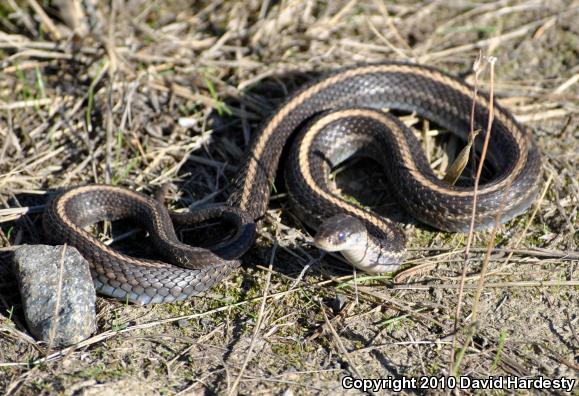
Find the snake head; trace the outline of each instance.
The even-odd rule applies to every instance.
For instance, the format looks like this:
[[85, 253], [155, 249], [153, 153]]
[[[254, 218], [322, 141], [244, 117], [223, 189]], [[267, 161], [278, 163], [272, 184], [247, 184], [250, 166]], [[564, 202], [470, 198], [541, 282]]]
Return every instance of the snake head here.
[[356, 249], [367, 246], [367, 231], [365, 225], [358, 218], [345, 214], [339, 214], [324, 221], [318, 229], [314, 239], [315, 246], [323, 250], [330, 252], [342, 251]]

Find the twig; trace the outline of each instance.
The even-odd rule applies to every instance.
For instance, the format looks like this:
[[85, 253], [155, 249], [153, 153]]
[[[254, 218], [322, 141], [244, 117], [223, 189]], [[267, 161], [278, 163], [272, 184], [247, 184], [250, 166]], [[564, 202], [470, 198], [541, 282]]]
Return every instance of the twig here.
[[[469, 254], [474, 232], [474, 223], [476, 211], [476, 201], [478, 190], [479, 179], [486, 154], [484, 146], [479, 165], [480, 172], [477, 171], [474, 183], [472, 208], [471, 215], [471, 221], [464, 254], [465, 260], [462, 271], [460, 285], [458, 295], [458, 301], [455, 316], [454, 329], [453, 333], [457, 333], [462, 308], [463, 292], [463, 286], [465, 282], [466, 274], [469, 262]], [[482, 58], [480, 52], [479, 55], [473, 66], [474, 73], [474, 87], [471, 110], [470, 121], [470, 135], [474, 135], [474, 119], [478, 89], [478, 78], [482, 70], [481, 65]], [[454, 353], [451, 353], [450, 370], [454, 367]], [[456, 335], [453, 339], [452, 348], [451, 350], [454, 351], [456, 339]], [[488, 133], [485, 139], [485, 144], [490, 135]]]
[[[556, 280], [554, 281], [525, 281], [503, 282], [486, 283], [484, 288], [498, 288], [521, 287], [574, 287], [579, 286], [579, 280], [563, 281]], [[443, 289], [457, 289], [461, 286], [459, 284], [443, 283], [441, 284], [426, 284], [416, 285], [412, 284], [404, 285], [394, 285], [392, 288], [396, 290], [420, 290]], [[475, 289], [479, 287], [478, 285], [470, 284], [466, 284], [461, 287], [464, 289]]]
[[64, 265], [66, 255], [67, 245], [65, 244], [62, 248], [61, 258], [60, 261], [58, 278], [56, 298], [53, 317], [52, 317], [47, 351], [47, 355], [49, 355], [53, 345], [54, 339], [56, 337], [57, 329], [60, 317], [60, 309], [62, 294], [63, 283]]
[[51, 35], [56, 41], [61, 40], [62, 37], [57, 27], [56, 26], [36, 1], [37, 0], [28, 0], [29, 5], [30, 5], [39, 17]]
[[[478, 307], [487, 271], [496, 233], [501, 223], [501, 219], [512, 182], [512, 177], [506, 185], [504, 194], [496, 214], [495, 223], [490, 235], [486, 253], [483, 262], [478, 285], [476, 289], [471, 314], [471, 320], [473, 324], [470, 329], [469, 334], [463, 346], [461, 352], [465, 350], [469, 345], [476, 330], [476, 321], [478, 317]], [[469, 235], [474, 231], [474, 226], [476, 210], [476, 198], [478, 189], [478, 185], [482, 171], [483, 166], [494, 120], [494, 91], [493, 87], [494, 79], [494, 68], [497, 58], [490, 56], [487, 60], [490, 65], [490, 81], [489, 104], [489, 111], [486, 134], [480, 161], [475, 180], [475, 187], [473, 197], [473, 205]], [[456, 376], [461, 361], [458, 359], [452, 368], [451, 373]], [[469, 260], [467, 255], [466, 261]]]
[[339, 350], [343, 354], [345, 358], [352, 370], [359, 379], [364, 378], [359, 370], [352, 360], [349, 353], [343, 344], [339, 336], [333, 326], [327, 315], [323, 306], [320, 301], [320, 309], [322, 312], [328, 328], [329, 328], [335, 340]]
[[241, 368], [237, 376], [228, 393], [229, 396], [235, 395], [237, 390], [238, 385], [244, 373], [248, 363], [252, 356], [253, 348], [255, 347], [255, 343], [263, 321], [266, 301], [270, 283], [274, 259], [276, 255], [277, 243], [274, 243], [271, 255], [267, 274], [265, 288], [264, 286], [263, 296], [256, 324], [255, 325], [251, 341]]
[[[512, 177], [507, 184], [502, 200], [496, 214], [495, 223], [494, 227], [492, 229], [482, 267], [479, 282], [479, 286], [476, 291], [472, 311], [472, 321], [476, 323], [477, 317], [477, 310], [486, 274], [488, 270], [488, 265], [496, 234], [497, 231], [501, 223], [501, 219], [512, 182]], [[477, 179], [478, 181], [482, 172], [482, 167], [491, 133], [492, 126], [494, 119], [494, 94], [493, 90], [494, 74], [494, 68], [497, 58], [491, 57], [487, 60], [490, 64], [490, 77], [489, 112], [487, 128], [484, 146], [478, 171], [477, 172]], [[476, 209], [476, 205], [473, 205], [473, 217], [471, 220], [471, 227], [474, 227], [474, 217]]]

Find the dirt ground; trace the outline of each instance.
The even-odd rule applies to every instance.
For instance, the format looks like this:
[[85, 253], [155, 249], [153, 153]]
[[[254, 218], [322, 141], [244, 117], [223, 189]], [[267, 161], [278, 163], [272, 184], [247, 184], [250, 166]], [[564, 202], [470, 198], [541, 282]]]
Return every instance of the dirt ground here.
[[[295, 394], [360, 393], [342, 388], [343, 377], [393, 379], [460, 376], [471, 378], [579, 379], [579, 163], [579, 1], [326, 1], [304, 0], [186, 1], [21, 1], [0, 2], [0, 394]], [[348, 65], [389, 60], [418, 62], [458, 75], [473, 83], [472, 65], [479, 53], [496, 57], [494, 95], [532, 134], [543, 155], [542, 198], [524, 214], [500, 227], [493, 239], [490, 231], [476, 232], [463, 293], [459, 293], [467, 235], [443, 233], [406, 220], [409, 256], [398, 277], [357, 275], [339, 257], [324, 256], [311, 246], [311, 236], [289, 211], [283, 187], [277, 186], [267, 215], [260, 224], [257, 243], [243, 258], [243, 266], [205, 296], [174, 304], [141, 307], [102, 297], [97, 300], [98, 333], [83, 343], [59, 351], [33, 339], [27, 330], [10, 259], [13, 248], [24, 243], [45, 243], [40, 217], [48, 193], [68, 185], [111, 182], [153, 195], [163, 183], [170, 183], [169, 206], [181, 208], [225, 201], [252, 135], [288, 94], [321, 74]], [[352, 164], [336, 178], [342, 190], [378, 212], [387, 212], [392, 205], [382, 169], [362, 161]], [[436, 172], [444, 173], [458, 144], [451, 135], [409, 114], [403, 120], [416, 128]], [[480, 272], [488, 243], [494, 244], [480, 298], [476, 299]], [[480, 90], [489, 91], [489, 70], [481, 75]], [[561, 390], [531, 387], [527, 392], [566, 393]], [[472, 385], [454, 392], [477, 393]], [[431, 393], [426, 389], [408, 389], [407, 393]], [[433, 379], [439, 390], [447, 381]], [[495, 394], [515, 391], [501, 388]]]

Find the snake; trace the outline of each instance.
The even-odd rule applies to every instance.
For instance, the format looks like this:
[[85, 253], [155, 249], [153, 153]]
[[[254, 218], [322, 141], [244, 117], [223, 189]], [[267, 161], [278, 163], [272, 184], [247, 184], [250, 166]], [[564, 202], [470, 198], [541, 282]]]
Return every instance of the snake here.
[[[462, 80], [435, 68], [417, 64], [390, 62], [348, 67], [333, 72], [300, 89], [281, 104], [253, 137], [245, 158], [232, 185], [232, 191], [225, 204], [181, 214], [170, 213], [160, 201], [128, 189], [105, 185], [90, 185], [68, 189], [54, 197], [44, 213], [44, 227], [54, 240], [73, 245], [88, 259], [96, 290], [102, 294], [141, 304], [177, 301], [202, 293], [221, 281], [239, 266], [239, 259], [253, 244], [256, 233], [256, 222], [266, 214], [282, 153], [288, 152], [284, 170], [290, 208], [305, 225], [315, 230], [314, 245], [325, 251], [338, 252], [355, 267], [369, 273], [393, 272], [399, 268], [405, 257], [405, 235], [398, 224], [342, 196], [330, 177], [334, 168], [353, 156], [369, 157], [383, 166], [391, 189], [402, 207], [420, 222], [444, 231], [466, 232], [473, 217], [473, 203], [477, 202], [474, 219], [477, 231], [494, 225], [499, 211], [503, 223], [524, 212], [536, 200], [541, 174], [541, 158], [538, 148], [523, 126], [506, 110], [484, 93], [473, 95], [474, 88]], [[414, 113], [433, 122], [465, 140], [471, 130], [482, 130], [475, 143], [475, 152], [480, 151], [492, 108], [493, 114], [487, 158], [494, 172], [493, 177], [481, 184], [476, 192], [471, 185], [449, 185], [434, 174], [415, 134], [393, 115], [393, 111]], [[168, 262], [146, 260], [127, 256], [103, 244], [85, 228], [93, 222], [131, 217], [147, 229], [155, 246]], [[193, 247], [180, 242], [174, 230], [174, 223], [194, 224], [212, 219], [220, 219], [230, 224], [235, 231], [232, 236], [210, 248]]]
[[[255, 225], [252, 218], [239, 209], [223, 205], [205, 208], [186, 213], [168, 211], [161, 201], [135, 191], [119, 186], [94, 184], [67, 189], [51, 199], [43, 214], [43, 222], [45, 233], [53, 243], [65, 243], [76, 248], [88, 262], [96, 292], [135, 304], [149, 304], [179, 301], [202, 293], [220, 281], [240, 264], [238, 258], [250, 248], [255, 236]], [[112, 221], [129, 218], [147, 230], [156, 249], [165, 261], [137, 258], [122, 253], [100, 241], [86, 227], [104, 220]], [[193, 226], [213, 220], [221, 220], [235, 230], [232, 241], [224, 240], [209, 249], [191, 246], [180, 241], [175, 230], [175, 226]]]

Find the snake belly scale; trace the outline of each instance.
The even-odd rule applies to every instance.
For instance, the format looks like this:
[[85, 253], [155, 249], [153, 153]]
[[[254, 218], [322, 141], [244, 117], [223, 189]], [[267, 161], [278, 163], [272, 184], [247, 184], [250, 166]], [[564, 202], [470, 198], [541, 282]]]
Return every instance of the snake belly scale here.
[[[254, 138], [226, 205], [191, 214], [190, 223], [226, 216], [237, 229], [235, 235], [209, 251], [182, 246], [171, 230], [171, 216], [161, 204], [140, 194], [109, 186], [89, 186], [68, 190], [55, 198], [44, 215], [45, 228], [53, 231], [57, 239], [75, 245], [89, 259], [96, 283], [102, 293], [142, 303], [172, 301], [194, 295], [218, 282], [238, 265], [237, 258], [251, 246], [255, 232], [255, 221], [265, 214], [282, 151], [291, 135], [305, 125], [291, 150], [285, 171], [291, 207], [306, 223], [318, 230], [315, 239], [316, 245], [325, 250], [340, 251], [351, 264], [371, 273], [396, 270], [404, 257], [404, 236], [396, 225], [372, 212], [344, 201], [327, 180], [332, 167], [352, 155], [368, 155], [384, 165], [391, 185], [402, 206], [420, 221], [445, 231], [465, 231], [469, 224], [473, 199], [473, 187], [447, 185], [434, 175], [412, 132], [392, 116], [379, 110], [385, 108], [414, 112], [463, 137], [469, 132], [473, 88], [460, 80], [436, 69], [413, 64], [387, 63], [356, 67], [340, 70], [300, 90], [289, 98], [269, 119]], [[494, 118], [487, 157], [496, 172], [494, 178], [480, 186], [477, 196], [476, 224], [479, 229], [491, 226], [502, 201], [506, 202], [501, 219], [505, 221], [523, 212], [536, 198], [540, 176], [540, 155], [534, 143], [523, 127], [503, 108], [494, 103]], [[119, 214], [153, 218], [145, 223], [160, 251], [173, 263], [193, 267], [169, 270], [166, 263], [150, 262], [125, 256], [106, 247], [82, 228], [97, 220], [119, 218]], [[485, 131], [489, 114], [489, 98], [479, 93], [475, 103], [474, 128]], [[105, 213], [110, 207], [135, 198], [142, 200], [136, 213], [119, 210], [113, 215]], [[90, 215], [79, 216], [82, 208], [86, 210], [94, 206], [96, 201], [105, 202]], [[146, 268], [156, 271], [154, 277], [132, 274], [135, 269], [142, 272]], [[102, 194], [105, 189], [114, 189], [106, 198], [94, 199], [92, 194]], [[170, 271], [178, 271], [177, 282], [170, 280]]]

